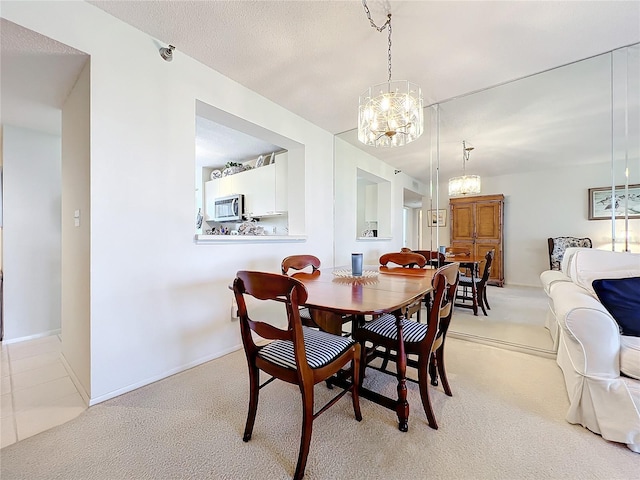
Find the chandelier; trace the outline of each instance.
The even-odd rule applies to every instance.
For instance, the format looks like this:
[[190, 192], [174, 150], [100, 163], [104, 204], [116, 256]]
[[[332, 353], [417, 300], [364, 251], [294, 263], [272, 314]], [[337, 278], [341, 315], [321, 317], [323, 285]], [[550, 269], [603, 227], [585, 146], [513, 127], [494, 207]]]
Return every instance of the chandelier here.
[[463, 141], [463, 175], [449, 179], [448, 188], [449, 197], [461, 196], [480, 193], [481, 189], [481, 180], [479, 175], [466, 175], [466, 164], [469, 159], [470, 151], [474, 149], [472, 145], [467, 145], [466, 141]]
[[388, 32], [388, 82], [371, 86], [359, 96], [358, 124], [358, 140], [367, 145], [377, 147], [393, 147], [406, 145], [420, 137], [424, 130], [423, 107], [423, 97], [420, 87], [413, 83], [406, 81], [391, 81], [391, 50], [392, 42], [391, 13], [387, 14], [387, 21], [379, 28], [372, 19], [371, 14], [365, 0], [363, 0], [363, 7], [372, 27], [381, 32], [386, 28]]

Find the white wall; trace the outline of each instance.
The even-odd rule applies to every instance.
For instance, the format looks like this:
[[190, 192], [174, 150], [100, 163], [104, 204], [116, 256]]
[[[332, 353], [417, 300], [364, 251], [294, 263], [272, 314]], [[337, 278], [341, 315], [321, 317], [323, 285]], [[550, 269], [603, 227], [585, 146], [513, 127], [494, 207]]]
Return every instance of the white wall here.
[[[67, 363], [72, 370], [79, 385], [79, 389], [86, 399], [91, 397], [91, 361], [90, 300], [91, 282], [90, 271], [91, 267], [90, 244], [91, 240], [90, 177], [90, 62], [87, 62], [62, 108], [62, 318], [62, 353]], [[93, 341], [100, 342], [98, 337]]]
[[[245, 268], [278, 271], [281, 259], [289, 254], [314, 253], [326, 265], [333, 265], [333, 136], [177, 51], [172, 63], [164, 62], [157, 51], [160, 43], [85, 2], [3, 2], [2, 17], [89, 54], [91, 58], [90, 260], [91, 403], [96, 403], [240, 347], [239, 326], [230, 320], [231, 293], [228, 288], [237, 270]], [[305, 208], [307, 242], [277, 243], [194, 245], [195, 105], [197, 99], [305, 145], [304, 183], [307, 193]]]
[[[351, 253], [357, 252], [364, 254], [364, 264], [378, 265], [379, 257], [386, 252], [399, 251], [402, 246], [402, 220], [405, 188], [424, 195], [425, 186], [419, 182], [403, 173], [394, 174], [394, 168], [343, 140], [336, 137], [335, 142], [335, 191], [334, 195], [336, 224], [335, 233], [335, 257], [336, 265], [345, 266], [350, 264]], [[375, 238], [363, 240], [356, 239], [361, 234], [357, 230], [357, 172], [358, 168], [390, 182], [391, 192], [389, 199], [391, 214], [391, 239]]]
[[[540, 286], [539, 274], [549, 268], [547, 238], [561, 236], [590, 237], [596, 248], [611, 250], [611, 222], [606, 220], [588, 221], [588, 189], [610, 185], [611, 167], [609, 162], [591, 165], [585, 165], [578, 169], [559, 166], [551, 171], [542, 171], [493, 177], [482, 177], [482, 195], [505, 194], [504, 221], [504, 234], [505, 284]], [[448, 210], [447, 227], [439, 229], [440, 245], [448, 245], [450, 236], [450, 222], [448, 206], [447, 180], [440, 184], [440, 205]], [[640, 220], [630, 220], [629, 224], [632, 235], [631, 251], [640, 251]], [[622, 241], [624, 228], [623, 220], [616, 220], [617, 237]], [[426, 240], [431, 232], [435, 237], [435, 229], [426, 228]], [[621, 243], [615, 250], [622, 250]]]
[[59, 332], [61, 327], [61, 288], [60, 284], [61, 244], [60, 210], [61, 194], [61, 137], [4, 124], [3, 129], [4, 222], [3, 226], [4, 322], [4, 341], [31, 338]]

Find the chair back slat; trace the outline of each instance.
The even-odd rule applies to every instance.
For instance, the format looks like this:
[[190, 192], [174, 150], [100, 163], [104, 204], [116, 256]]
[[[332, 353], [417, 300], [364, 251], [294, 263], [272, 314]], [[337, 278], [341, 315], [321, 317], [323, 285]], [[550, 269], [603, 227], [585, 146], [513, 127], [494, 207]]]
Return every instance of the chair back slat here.
[[461, 255], [470, 256], [471, 252], [470, 248], [468, 247], [446, 247], [445, 251], [452, 254], [457, 255]]
[[267, 323], [258, 321], [247, 320], [249, 326], [256, 334], [265, 339], [274, 340], [292, 340], [293, 336], [293, 330], [284, 330]]
[[389, 262], [404, 267], [410, 267], [417, 266], [421, 268], [425, 266], [427, 261], [425, 257], [417, 253], [409, 252], [394, 252], [383, 254], [379, 259], [380, 265], [386, 266]]
[[444, 253], [440, 253], [439, 251], [421, 250], [413, 250], [412, 253], [417, 253], [424, 256], [428, 263], [434, 260], [438, 261], [438, 267], [443, 266], [445, 261], [445, 257]]
[[456, 292], [459, 279], [459, 263], [455, 262], [441, 267], [435, 272], [433, 280], [434, 294], [433, 305], [430, 314], [427, 336], [433, 338], [427, 342], [433, 341], [438, 336], [446, 335], [453, 312], [453, 306], [456, 296]]
[[281, 263], [281, 269], [282, 273], [286, 275], [290, 269], [297, 270], [301, 270], [308, 267], [312, 267], [312, 272], [314, 272], [320, 268], [321, 264], [320, 260], [316, 257], [312, 255], [293, 255], [291, 256], [285, 257]]
[[495, 250], [493, 249], [487, 252], [485, 256], [484, 264], [484, 268], [481, 280], [486, 283], [489, 279], [491, 273], [491, 269], [493, 261], [495, 254]]
[[[234, 293], [238, 307], [238, 314], [241, 324], [241, 329], [251, 330], [263, 338], [273, 340], [290, 340], [301, 343], [303, 349], [302, 334], [302, 327], [298, 308], [300, 303], [306, 302], [308, 295], [305, 286], [299, 281], [293, 278], [277, 274], [263, 272], [239, 271], [233, 285]], [[288, 322], [286, 329], [277, 328], [269, 323], [249, 319], [244, 294], [249, 295], [261, 300], [270, 300], [285, 303]]]

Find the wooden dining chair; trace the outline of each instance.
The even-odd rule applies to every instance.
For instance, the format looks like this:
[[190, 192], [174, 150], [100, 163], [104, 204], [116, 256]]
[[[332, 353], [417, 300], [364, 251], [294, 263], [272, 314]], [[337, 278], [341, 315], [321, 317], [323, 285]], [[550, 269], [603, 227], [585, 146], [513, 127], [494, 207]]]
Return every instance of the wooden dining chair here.
[[424, 256], [427, 261], [427, 265], [430, 265], [431, 267], [438, 268], [444, 265], [445, 261], [445, 255], [439, 251], [421, 250], [414, 250], [411, 252], [420, 254]]
[[472, 250], [468, 247], [456, 247], [450, 246], [452, 247], [446, 247], [445, 252], [448, 253], [456, 255], [464, 255], [469, 256]]
[[[358, 328], [354, 334], [361, 347], [360, 378], [362, 382], [367, 366], [391, 375], [398, 373], [387, 370], [386, 366], [374, 367], [369, 363], [374, 359], [386, 356], [387, 352], [378, 349], [378, 347], [393, 351], [392, 359], [397, 363], [399, 356], [406, 358], [406, 364], [418, 370], [418, 383], [423, 407], [430, 427], [437, 430], [438, 425], [430, 403], [428, 377], [431, 377], [432, 386], [438, 384], [437, 378], [439, 374], [446, 395], [452, 396], [446, 373], [444, 358], [444, 346], [453, 311], [453, 306], [458, 283], [459, 263], [452, 263], [438, 269], [433, 277], [434, 297], [434, 304], [426, 324], [417, 322], [391, 314], [386, 314]], [[417, 355], [417, 360], [407, 357], [410, 355]], [[373, 345], [367, 349], [367, 342]]]
[[305, 254], [301, 255], [296, 255], [288, 256], [283, 259], [281, 263], [281, 270], [283, 275], [288, 275], [289, 270], [294, 270], [299, 271], [311, 266], [311, 271], [314, 272], [320, 268], [321, 264], [320, 260], [316, 256]]
[[[387, 266], [390, 264], [394, 264], [404, 268], [424, 268], [426, 264], [426, 258], [421, 254], [410, 252], [394, 252], [383, 254], [379, 259], [380, 265]], [[421, 298], [406, 308], [405, 316], [410, 319], [415, 313], [418, 322], [421, 322], [421, 312], [423, 299]]]
[[491, 272], [491, 268], [495, 254], [495, 250], [493, 249], [486, 253], [483, 268], [481, 265], [482, 277], [472, 277], [465, 275], [460, 275], [459, 286], [459, 291], [455, 299], [464, 301], [470, 300], [472, 304], [456, 302], [456, 306], [467, 308], [473, 308], [476, 313], [479, 305], [486, 317], [488, 315], [486, 309], [490, 309], [487, 297], [486, 288]]
[[[348, 338], [305, 327], [301, 323], [298, 306], [307, 300], [307, 290], [301, 282], [293, 278], [271, 273], [247, 271], [238, 271], [233, 284], [233, 290], [237, 303], [242, 339], [249, 369], [250, 393], [248, 414], [243, 441], [248, 442], [251, 438], [255, 420], [260, 390], [276, 378], [298, 386], [302, 394], [303, 414], [299, 454], [293, 479], [303, 478], [310, 445], [313, 421], [350, 390], [352, 401], [356, 421], [362, 419], [358, 397], [360, 349], [359, 344]], [[249, 295], [258, 300], [281, 302], [286, 309], [287, 327], [282, 329], [265, 322], [250, 319], [244, 296]], [[340, 391], [331, 401], [314, 413], [314, 386], [334, 375], [350, 362], [353, 381], [349, 387]], [[255, 343], [252, 333], [272, 342], [260, 346]], [[272, 377], [260, 385], [260, 370]]]
[[[321, 264], [320, 260], [316, 256], [305, 254], [300, 255], [294, 255], [285, 257], [281, 263], [281, 271], [283, 275], [289, 275], [290, 270], [300, 271], [310, 267], [312, 273], [316, 271], [320, 268]], [[313, 327], [319, 327], [313, 319], [310, 309], [306, 307], [300, 306], [300, 314], [303, 325]]]
[[[281, 263], [281, 272], [285, 275], [295, 276], [296, 273], [291, 273], [292, 270], [298, 272], [311, 267], [311, 274], [320, 269], [321, 264], [320, 260], [315, 256], [307, 254], [289, 256], [283, 259]], [[315, 321], [319, 315], [331, 315], [326, 312], [322, 313], [306, 307], [300, 307], [300, 314], [303, 325], [318, 328], [323, 328]], [[354, 318], [352, 315], [340, 315], [340, 320], [343, 325], [352, 322]], [[351, 335], [351, 330], [343, 330], [342, 335], [347, 336]], [[323, 319], [319, 319], [320, 324], [323, 324]]]

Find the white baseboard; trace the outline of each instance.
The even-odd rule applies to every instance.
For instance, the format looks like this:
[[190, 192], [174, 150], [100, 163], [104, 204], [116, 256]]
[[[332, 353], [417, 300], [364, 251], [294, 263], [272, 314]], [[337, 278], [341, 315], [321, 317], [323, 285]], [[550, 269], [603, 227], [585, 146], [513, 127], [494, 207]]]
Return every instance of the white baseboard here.
[[81, 396], [83, 400], [86, 405], [90, 405], [90, 398], [88, 393], [77, 377], [67, 361], [63, 353], [60, 353], [60, 360], [62, 361], [63, 365], [70, 377], [74, 385]]
[[117, 390], [97, 397], [88, 399], [89, 406], [92, 406], [110, 399], [132, 391], [155, 382], [190, 369], [243, 348], [242, 344], [238, 344], [229, 348], [208, 356], [199, 359], [184, 365], [174, 368], [163, 373]]
[[50, 336], [59, 335], [61, 334], [61, 329], [52, 330], [36, 334], [7, 340], [3, 338], [2, 343], [6, 345], [31, 340], [42, 338]]

